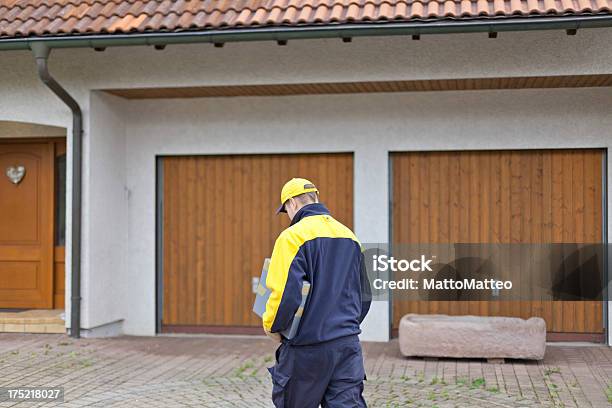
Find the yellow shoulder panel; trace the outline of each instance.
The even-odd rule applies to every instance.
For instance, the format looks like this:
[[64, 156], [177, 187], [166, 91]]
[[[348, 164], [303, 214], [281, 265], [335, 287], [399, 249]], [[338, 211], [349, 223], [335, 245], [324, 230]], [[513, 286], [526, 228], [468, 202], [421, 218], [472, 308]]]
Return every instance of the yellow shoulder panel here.
[[263, 328], [270, 331], [275, 319], [282, 297], [289, 273], [290, 267], [301, 246], [306, 242], [318, 238], [349, 238], [360, 244], [352, 231], [329, 215], [315, 215], [306, 217], [294, 225], [287, 228], [280, 234], [275, 243], [266, 280], [266, 286], [272, 291], [266, 305], [266, 310], [263, 316]]

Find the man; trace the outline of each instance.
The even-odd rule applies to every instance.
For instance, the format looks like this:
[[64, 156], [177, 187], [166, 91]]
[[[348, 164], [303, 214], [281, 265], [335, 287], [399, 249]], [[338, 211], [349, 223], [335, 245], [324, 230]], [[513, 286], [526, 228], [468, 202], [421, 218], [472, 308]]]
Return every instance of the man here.
[[[358, 337], [360, 326], [370, 307], [371, 294], [360, 244], [351, 230], [333, 218], [326, 207], [319, 202], [319, 191], [309, 180], [294, 177], [283, 186], [278, 213], [285, 212], [291, 220], [290, 226], [280, 234], [275, 243], [265, 285], [271, 290], [263, 318], [263, 326], [267, 335], [282, 343], [276, 352], [276, 365], [269, 369], [273, 382], [272, 398], [276, 407], [294, 408], [339, 407], [367, 407], [362, 395], [365, 375], [361, 348]], [[290, 326], [302, 299], [302, 284], [307, 280], [311, 286], [296, 335], [290, 341], [278, 334]]]

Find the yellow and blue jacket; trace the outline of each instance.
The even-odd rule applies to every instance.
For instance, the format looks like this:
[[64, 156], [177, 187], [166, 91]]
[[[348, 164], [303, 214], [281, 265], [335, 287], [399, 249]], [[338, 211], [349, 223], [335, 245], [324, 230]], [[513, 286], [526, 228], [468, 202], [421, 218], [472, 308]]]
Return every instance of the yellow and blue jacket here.
[[275, 243], [266, 281], [266, 285], [271, 291], [263, 318], [263, 329], [272, 332], [279, 332], [289, 328], [302, 299], [302, 286], [304, 280], [309, 282], [311, 286], [297, 333], [288, 343], [298, 345], [315, 344], [347, 336], [361, 333], [359, 326], [369, 310], [371, 298], [371, 290], [365, 271], [365, 265], [360, 243], [351, 230], [333, 218], [323, 204], [315, 203], [304, 206], [296, 213], [289, 227], [280, 234]]

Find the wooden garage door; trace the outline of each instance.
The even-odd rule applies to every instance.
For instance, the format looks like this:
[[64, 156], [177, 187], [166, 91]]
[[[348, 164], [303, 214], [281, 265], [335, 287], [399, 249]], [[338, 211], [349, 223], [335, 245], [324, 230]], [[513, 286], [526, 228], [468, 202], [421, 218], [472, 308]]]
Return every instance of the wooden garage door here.
[[287, 215], [275, 215], [282, 186], [290, 177], [304, 177], [314, 182], [320, 190], [322, 202], [328, 206], [333, 216], [351, 228], [353, 223], [353, 154], [305, 154], [301, 155], [250, 155], [169, 157], [161, 159], [161, 174], [163, 197], [162, 211], [163, 281], [162, 331], [215, 331], [220, 327], [227, 332], [246, 327], [260, 327], [261, 321], [252, 311], [254, 296], [252, 292], [252, 277], [259, 277], [264, 258], [270, 256], [276, 236], [290, 224]]
[[[603, 150], [538, 150], [532, 151], [428, 152], [396, 153], [392, 155], [393, 198], [392, 205], [392, 241], [397, 244], [404, 243], [602, 243], [602, 166], [604, 155]], [[493, 315], [524, 317], [541, 316], [546, 320], [549, 332], [570, 333], [603, 333], [603, 306], [601, 302], [573, 301], [525, 301], [503, 302], [463, 301], [409, 301], [395, 299], [393, 306], [393, 321], [396, 328], [401, 316], [407, 313], [427, 313]]]

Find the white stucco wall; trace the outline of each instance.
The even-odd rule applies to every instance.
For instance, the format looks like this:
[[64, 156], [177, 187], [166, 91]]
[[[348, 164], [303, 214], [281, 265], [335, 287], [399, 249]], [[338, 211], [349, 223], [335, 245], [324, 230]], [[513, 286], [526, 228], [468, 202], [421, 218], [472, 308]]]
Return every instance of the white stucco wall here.
[[125, 315], [122, 309], [130, 304], [117, 302], [121, 295], [122, 275], [126, 273], [128, 232], [128, 191], [126, 187], [126, 145], [124, 116], [122, 114], [123, 99], [106, 94], [91, 92], [91, 110], [96, 112], [90, 116], [89, 142], [84, 152], [83, 160], [88, 163], [83, 174], [84, 194], [87, 198], [88, 220], [84, 225], [83, 234], [86, 239], [89, 250], [85, 252], [84, 264], [88, 265], [86, 278], [82, 281], [82, 325], [86, 328], [94, 328], [111, 322], [123, 320]]
[[20, 122], [4, 121], [0, 121], [0, 138], [27, 138], [50, 137], [66, 137], [66, 130], [61, 127], [42, 125]]
[[[563, 31], [516, 33], [502, 33], [495, 41], [482, 34], [430, 36], [414, 42], [406, 38], [360, 38], [347, 45], [338, 40], [294, 41], [284, 48], [271, 43], [228, 44], [220, 50], [208, 45], [171, 46], [160, 52], [147, 47], [111, 48], [101, 54], [92, 50], [56, 50], [51, 53], [50, 70], [80, 103], [85, 114], [83, 216], [83, 325], [88, 329], [123, 319], [124, 333], [151, 335], [155, 330], [155, 156], [162, 154], [198, 154], [353, 151], [355, 155], [355, 231], [364, 243], [388, 240], [388, 152], [395, 150], [432, 150], [590, 147], [610, 147], [612, 93], [607, 89], [573, 89], [304, 96], [295, 97], [128, 101], [91, 91], [113, 88], [418, 79], [612, 73], [612, 29], [580, 30], [578, 36], [566, 36]], [[29, 52], [1, 52], [0, 57], [0, 119], [70, 127], [70, 112], [38, 81]], [[388, 305], [376, 304], [365, 325], [364, 339], [385, 339], [388, 332]]]

